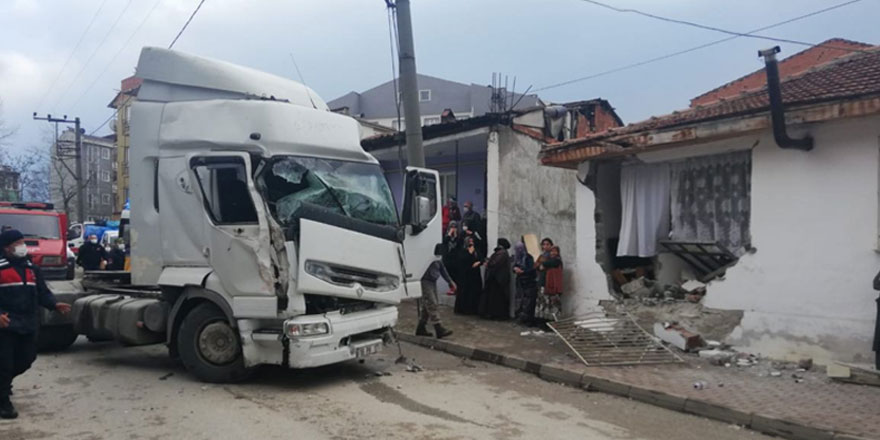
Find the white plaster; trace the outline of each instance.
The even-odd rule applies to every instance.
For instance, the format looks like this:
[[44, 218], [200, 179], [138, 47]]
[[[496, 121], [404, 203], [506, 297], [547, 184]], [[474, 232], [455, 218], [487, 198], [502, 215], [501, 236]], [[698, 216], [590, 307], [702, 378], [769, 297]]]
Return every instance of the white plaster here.
[[792, 357], [800, 354], [816, 356], [819, 361], [832, 357], [845, 361], [870, 358], [877, 293], [871, 289], [871, 280], [880, 267], [880, 255], [874, 252], [878, 221], [878, 139], [880, 118], [875, 117], [813, 126], [810, 131], [815, 140], [814, 150], [807, 152], [778, 149], [769, 132], [763, 136], [758, 147], [753, 150], [751, 234], [756, 253], [745, 255], [736, 266], [728, 270], [724, 281], [711, 283], [705, 301], [708, 307], [746, 310], [742, 337], [735, 342], [773, 356]]
[[[707, 307], [744, 311], [743, 321], [727, 340], [740, 348], [775, 358], [813, 357], [817, 363], [826, 363], [831, 359], [846, 361], [863, 361], [874, 358], [871, 349], [876, 311], [872, 279], [880, 268], [880, 255], [875, 250], [878, 234], [878, 168], [880, 164], [880, 118], [872, 117], [800, 127], [789, 132], [796, 137], [807, 131], [815, 138], [815, 149], [809, 152], [779, 149], [769, 131], [732, 139], [641, 155], [642, 160], [653, 162], [753, 148], [751, 195], [751, 234], [756, 253], [746, 255], [720, 279], [710, 283], [704, 303]], [[609, 289], [595, 259], [594, 197], [592, 191], [579, 185], [577, 192], [577, 233], [579, 286], [578, 297], [589, 305]], [[668, 269], [678, 271], [671, 264]]]
[[[606, 276], [596, 259], [596, 231], [594, 219], [596, 200], [593, 191], [578, 182], [576, 189], [576, 261], [575, 282], [578, 288], [574, 292], [571, 310], [575, 315], [587, 312], [597, 307], [600, 299], [612, 299], [609, 289]], [[578, 175], [586, 176], [589, 169], [589, 162], [579, 164]]]
[[492, 213], [498, 213], [500, 201], [499, 194], [499, 181], [500, 155], [498, 133], [494, 130], [489, 133], [487, 145], [486, 188], [486, 223], [487, 231], [488, 249], [493, 249], [498, 237], [498, 232], [499, 224], [498, 215], [492, 215]]

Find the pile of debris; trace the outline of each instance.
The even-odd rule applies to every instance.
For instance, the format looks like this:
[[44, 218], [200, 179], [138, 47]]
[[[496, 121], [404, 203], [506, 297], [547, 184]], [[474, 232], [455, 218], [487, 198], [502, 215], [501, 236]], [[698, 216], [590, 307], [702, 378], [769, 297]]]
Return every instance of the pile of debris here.
[[706, 294], [706, 284], [696, 280], [688, 280], [680, 285], [670, 284], [663, 284], [657, 281], [644, 276], [640, 276], [632, 280], [619, 285], [621, 299], [635, 299], [646, 305], [657, 305], [663, 303], [673, 303], [682, 301], [686, 301], [694, 303], [699, 303]]

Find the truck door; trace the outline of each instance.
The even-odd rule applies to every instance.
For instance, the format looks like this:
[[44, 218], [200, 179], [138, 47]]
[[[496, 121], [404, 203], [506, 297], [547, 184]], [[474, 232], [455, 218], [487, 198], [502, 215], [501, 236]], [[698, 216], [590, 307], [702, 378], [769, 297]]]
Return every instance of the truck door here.
[[244, 153], [216, 153], [194, 155], [189, 158], [189, 164], [194, 180], [199, 186], [198, 194], [203, 202], [208, 247], [204, 249], [214, 271], [227, 293], [233, 296], [274, 295], [270, 263], [268, 233], [262, 211], [256, 209], [254, 200], [259, 200], [252, 179], [250, 157]]
[[406, 230], [406, 236], [404, 244], [407, 289], [410, 297], [421, 297], [421, 291], [420, 280], [427, 270], [428, 266], [435, 260], [434, 251], [436, 245], [442, 243], [442, 211], [440, 195], [439, 173], [434, 170], [411, 167], [407, 167], [405, 183], [403, 211], [401, 218]]

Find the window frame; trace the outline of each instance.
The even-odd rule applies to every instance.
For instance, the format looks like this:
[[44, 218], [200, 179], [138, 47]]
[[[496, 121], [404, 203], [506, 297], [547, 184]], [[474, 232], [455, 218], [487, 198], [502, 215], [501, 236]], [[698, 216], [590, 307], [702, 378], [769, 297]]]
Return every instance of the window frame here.
[[111, 158], [110, 149], [108, 148], [101, 148], [101, 158], [107, 160], [108, 160]]
[[220, 221], [216, 218], [214, 210], [209, 198], [206, 193], [204, 186], [197, 170], [199, 166], [206, 167], [212, 165], [240, 165], [243, 169], [246, 180], [246, 184], [251, 177], [247, 162], [241, 156], [195, 156], [190, 159], [189, 168], [199, 188], [199, 193], [201, 197], [203, 208], [213, 225], [218, 226], [228, 226], [259, 225], [259, 214], [256, 207], [256, 203], [248, 184], [248, 195], [254, 214], [254, 221], [235, 222], [227, 221]]
[[[419, 89], [418, 94], [419, 102], [430, 102], [432, 99], [432, 93], [431, 89]], [[427, 97], [426, 99], [422, 99], [423, 93], [427, 91]]]

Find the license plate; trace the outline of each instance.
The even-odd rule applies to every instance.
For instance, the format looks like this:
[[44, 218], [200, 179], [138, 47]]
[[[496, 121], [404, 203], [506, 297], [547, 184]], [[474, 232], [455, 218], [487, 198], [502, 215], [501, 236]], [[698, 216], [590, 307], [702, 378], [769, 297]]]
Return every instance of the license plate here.
[[377, 353], [381, 350], [382, 346], [382, 339], [377, 339], [375, 340], [365, 341], [359, 342], [352, 344], [351, 348], [354, 353], [356, 358], [363, 358], [373, 354]]

